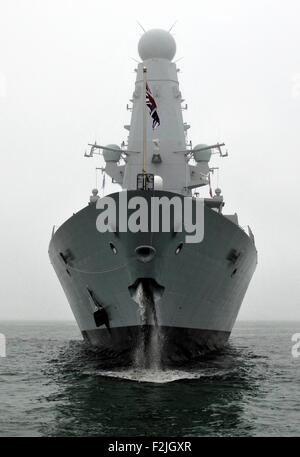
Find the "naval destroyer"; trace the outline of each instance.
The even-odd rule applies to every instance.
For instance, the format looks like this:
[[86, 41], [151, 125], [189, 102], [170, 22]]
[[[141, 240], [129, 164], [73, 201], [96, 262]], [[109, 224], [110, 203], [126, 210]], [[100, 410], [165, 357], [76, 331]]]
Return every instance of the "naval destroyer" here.
[[[120, 191], [101, 197], [95, 188], [88, 204], [53, 232], [49, 247], [50, 260], [65, 293], [84, 339], [93, 346], [109, 349], [113, 353], [132, 353], [132, 361], [152, 357], [171, 361], [188, 360], [223, 346], [229, 337], [257, 263], [257, 253], [253, 234], [250, 228], [246, 231], [239, 226], [237, 214], [225, 214], [223, 197], [220, 188], [212, 190], [210, 178], [214, 168], [209, 164], [213, 155], [226, 157], [222, 144], [192, 144], [187, 142], [187, 131], [190, 126], [182, 119], [183, 101], [178, 82], [178, 70], [173, 60], [176, 52], [176, 43], [171, 33], [157, 28], [144, 33], [137, 44], [141, 60], [136, 69], [136, 80], [131, 102], [131, 123], [124, 126], [128, 131], [128, 143], [105, 145], [91, 144], [87, 158], [99, 154], [105, 162], [104, 173], [120, 186]], [[152, 201], [156, 200], [156, 214], [152, 211], [155, 206]], [[149, 346], [157, 350], [151, 353]], [[185, 216], [192, 219], [186, 223]]]

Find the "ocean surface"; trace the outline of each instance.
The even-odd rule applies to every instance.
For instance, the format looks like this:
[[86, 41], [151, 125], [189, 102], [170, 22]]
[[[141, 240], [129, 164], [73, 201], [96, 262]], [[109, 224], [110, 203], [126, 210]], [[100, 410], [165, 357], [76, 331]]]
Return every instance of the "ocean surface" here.
[[76, 324], [72, 322], [0, 322], [0, 331], [7, 339], [7, 356], [0, 359], [0, 436], [194, 436], [300, 436], [300, 358], [293, 358], [291, 353], [292, 345], [291, 337], [295, 333], [300, 333], [300, 322], [237, 322], [228, 345], [221, 353], [210, 356], [190, 366], [163, 370], [153, 369], [120, 368], [117, 360], [110, 361], [101, 353], [89, 350], [82, 340]]

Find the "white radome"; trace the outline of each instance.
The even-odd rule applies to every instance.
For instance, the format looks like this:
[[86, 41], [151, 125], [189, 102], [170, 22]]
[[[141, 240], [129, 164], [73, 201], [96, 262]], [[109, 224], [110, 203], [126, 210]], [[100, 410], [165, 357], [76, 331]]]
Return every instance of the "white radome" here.
[[103, 157], [106, 162], [117, 162], [120, 160], [122, 151], [121, 152], [121, 148], [118, 145], [114, 144], [110, 144], [105, 147], [113, 149], [115, 150], [103, 150]]
[[172, 35], [168, 32], [164, 30], [160, 29], [153, 29], [144, 33], [140, 39], [138, 45], [138, 51], [140, 56], [143, 61], [153, 58], [159, 58], [166, 59], [172, 61], [175, 55], [176, 51], [176, 43]]
[[207, 147], [207, 145], [205, 144], [197, 144], [193, 149], [194, 153], [193, 153], [195, 161], [198, 162], [209, 162], [212, 154], [212, 150], [211, 149], [207, 149], [203, 151], [196, 149], [199, 149]]

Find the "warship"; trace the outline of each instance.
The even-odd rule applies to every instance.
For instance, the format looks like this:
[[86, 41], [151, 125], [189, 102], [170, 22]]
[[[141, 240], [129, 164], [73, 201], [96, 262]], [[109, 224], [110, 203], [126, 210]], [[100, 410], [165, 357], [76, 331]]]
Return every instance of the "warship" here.
[[131, 123], [124, 126], [128, 133], [127, 143], [106, 145], [90, 144], [90, 150], [86, 157], [101, 156], [104, 164], [103, 173], [119, 186], [119, 191], [101, 197], [95, 188], [87, 205], [52, 232], [49, 248], [50, 259], [70, 305], [83, 337], [91, 345], [116, 353], [131, 353], [131, 361], [149, 366], [151, 362], [191, 360], [207, 352], [219, 349], [227, 342], [237, 317], [243, 299], [257, 264], [257, 252], [253, 234], [249, 226], [246, 232], [239, 224], [237, 214], [225, 214], [223, 194], [219, 188], [212, 190], [211, 178], [214, 168], [210, 164], [213, 155], [224, 157], [228, 155], [223, 143], [193, 145], [186, 139], [190, 125], [183, 121], [184, 102], [178, 83], [178, 69], [174, 60], [177, 45], [171, 32], [154, 28], [145, 32], [139, 40], [138, 50], [141, 61], [137, 64], [135, 86], [130, 105]]

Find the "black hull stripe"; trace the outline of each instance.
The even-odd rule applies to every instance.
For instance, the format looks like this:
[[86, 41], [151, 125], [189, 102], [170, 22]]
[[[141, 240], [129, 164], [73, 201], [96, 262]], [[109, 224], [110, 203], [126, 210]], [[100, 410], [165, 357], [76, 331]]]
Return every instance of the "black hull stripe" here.
[[[161, 347], [162, 358], [171, 360], [190, 359], [211, 351], [219, 350], [227, 341], [230, 335], [229, 331], [212, 330], [174, 327], [166, 327], [160, 327]], [[132, 351], [136, 348], [139, 343], [141, 332], [148, 334], [153, 330], [153, 326], [128, 326], [126, 327], [119, 327], [111, 328], [111, 333], [105, 328], [82, 331], [82, 335], [87, 342], [93, 346], [105, 349], [110, 349], [117, 352]]]

